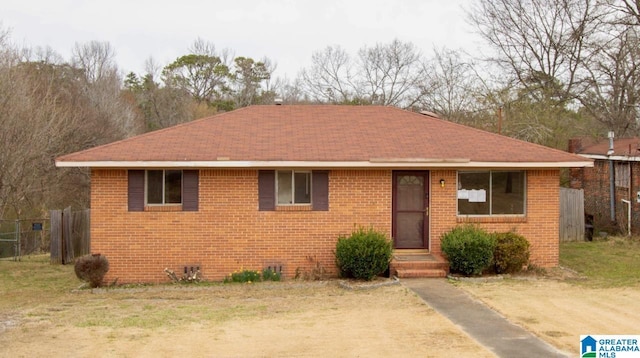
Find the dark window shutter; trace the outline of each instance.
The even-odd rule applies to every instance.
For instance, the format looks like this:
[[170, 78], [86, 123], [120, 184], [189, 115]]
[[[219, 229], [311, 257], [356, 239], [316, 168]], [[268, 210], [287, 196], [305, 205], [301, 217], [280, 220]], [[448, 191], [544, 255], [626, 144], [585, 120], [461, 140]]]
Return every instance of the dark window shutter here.
[[199, 207], [199, 170], [183, 170], [182, 207], [182, 211], [198, 211]]
[[144, 211], [145, 202], [144, 204], [145, 170], [128, 170], [128, 211]]
[[271, 170], [260, 170], [258, 173], [258, 181], [259, 211], [275, 211], [275, 171]]
[[312, 209], [315, 211], [329, 211], [329, 171], [312, 171]]

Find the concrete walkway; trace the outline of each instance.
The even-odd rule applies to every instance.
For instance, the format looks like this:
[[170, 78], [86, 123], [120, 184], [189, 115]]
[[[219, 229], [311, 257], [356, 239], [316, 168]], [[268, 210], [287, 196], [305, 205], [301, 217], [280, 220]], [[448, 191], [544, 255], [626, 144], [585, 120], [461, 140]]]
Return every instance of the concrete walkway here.
[[426, 278], [428, 279], [403, 279], [401, 283], [418, 294], [424, 301], [439, 313], [446, 317], [485, 347], [500, 357], [564, 357], [568, 356], [535, 336], [521, 327], [510, 322], [502, 316], [485, 305], [469, 296], [466, 292], [450, 284], [444, 279]]

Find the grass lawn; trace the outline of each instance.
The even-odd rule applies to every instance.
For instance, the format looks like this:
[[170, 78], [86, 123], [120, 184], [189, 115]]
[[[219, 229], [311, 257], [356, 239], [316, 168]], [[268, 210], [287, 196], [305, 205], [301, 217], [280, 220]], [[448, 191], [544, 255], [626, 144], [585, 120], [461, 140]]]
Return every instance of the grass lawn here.
[[41, 302], [43, 297], [55, 299], [65, 296], [72, 290], [80, 286], [81, 282], [75, 277], [72, 266], [50, 265], [48, 255], [24, 256], [20, 261], [16, 262], [11, 259], [4, 259], [0, 261], [0, 306], [0, 311], [14, 307], [27, 307], [37, 302]]
[[0, 356], [31, 357], [47, 356], [54, 352], [56, 356], [149, 357], [195, 356], [200, 357], [333, 357], [460, 356], [493, 357], [491, 353], [433, 310], [411, 291], [399, 284], [367, 290], [344, 290], [334, 281], [315, 282], [297, 281], [271, 282], [248, 284], [177, 284], [119, 287], [108, 289], [78, 289], [82, 284], [75, 276], [72, 266], [50, 265], [46, 256], [23, 258], [22, 262], [0, 261]]
[[640, 242], [638, 238], [615, 237], [591, 242], [569, 242], [560, 244], [560, 265], [570, 268], [587, 277], [587, 280], [579, 281], [584, 284], [596, 287], [612, 287], [635, 286], [640, 285]]
[[473, 296], [499, 312], [513, 322], [532, 332], [542, 339], [573, 356], [579, 356], [580, 335], [589, 334], [605, 335], [610, 334], [639, 334], [640, 315], [636, 314], [640, 309], [640, 240], [626, 238], [612, 238], [591, 242], [572, 242], [560, 244], [560, 265], [579, 273], [577, 275], [562, 269], [546, 270], [546, 275], [532, 280], [516, 278], [487, 283], [471, 283], [465, 282], [458, 285]]
[[[335, 281], [321, 282], [288, 281], [275, 283], [243, 284], [220, 284], [131, 286], [97, 290], [79, 289], [82, 284], [75, 276], [72, 266], [49, 265], [47, 256], [23, 257], [21, 262], [0, 260], [0, 351], [16, 356], [40, 356], [50, 354], [53, 346], [57, 355], [80, 356], [91, 355], [121, 357], [190, 355], [199, 356], [292, 356], [300, 357], [338, 356], [466, 356], [491, 357], [490, 353], [425, 304], [412, 292], [398, 285], [360, 291], [350, 291], [340, 288]], [[562, 350], [577, 356], [580, 334], [637, 334], [640, 321], [640, 283], [640, 240], [634, 239], [611, 238], [601, 241], [562, 243], [560, 254], [561, 265], [576, 271], [586, 279], [561, 278], [526, 280], [507, 279], [488, 283], [458, 283], [460, 287], [502, 314]]]

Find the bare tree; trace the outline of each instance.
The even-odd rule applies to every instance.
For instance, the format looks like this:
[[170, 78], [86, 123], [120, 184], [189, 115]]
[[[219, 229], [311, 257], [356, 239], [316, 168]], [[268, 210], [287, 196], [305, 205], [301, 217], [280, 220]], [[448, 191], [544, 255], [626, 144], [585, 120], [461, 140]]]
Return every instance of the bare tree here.
[[[0, 217], [22, 217], [28, 215], [41, 215], [47, 209], [69, 205], [88, 206], [88, 174], [86, 170], [73, 169], [57, 170], [54, 166], [54, 160], [57, 156], [123, 138], [127, 131], [126, 123], [134, 108], [121, 97], [119, 79], [114, 71], [94, 72], [62, 61], [60, 56], [49, 49], [15, 49], [3, 41], [0, 46], [0, 141], [3, 145], [0, 154]], [[96, 63], [91, 61], [74, 63]]]
[[162, 70], [162, 65], [158, 64], [154, 58], [150, 57], [145, 60], [144, 64], [144, 68], [145, 72], [149, 77], [150, 75], [152, 79], [157, 80], [161, 78]]
[[221, 61], [225, 66], [230, 67], [232, 66], [235, 55], [231, 49], [226, 48], [221, 51], [217, 51], [214, 43], [205, 40], [201, 38], [197, 38], [188, 49], [187, 49], [189, 53], [198, 55], [214, 57], [219, 57]]
[[638, 111], [640, 104], [640, 50], [639, 27], [613, 20], [609, 25], [602, 24], [603, 30], [600, 36], [592, 44], [596, 53], [587, 63], [588, 72], [583, 83], [583, 92], [580, 97], [581, 103], [589, 115], [606, 126], [607, 129], [615, 132], [617, 136], [638, 135], [639, 121]]
[[[57, 172], [53, 165], [53, 158], [64, 153], [97, 144], [94, 140], [103, 128], [92, 121], [81, 90], [76, 84], [76, 78], [80, 75], [73, 67], [63, 64], [55, 64], [40, 62], [21, 62], [0, 68], [0, 91], [4, 100], [0, 109], [0, 140], [3, 144], [3, 149], [0, 153], [0, 216], [19, 217], [33, 213], [41, 213], [47, 206], [62, 196], [72, 196], [78, 193], [78, 185], [67, 186], [70, 182], [80, 183], [69, 178], [68, 173]], [[87, 195], [77, 195], [78, 199], [86, 204]], [[59, 191], [53, 188], [64, 189]]]
[[288, 104], [305, 103], [311, 102], [310, 98], [308, 98], [303, 88], [304, 87], [302, 83], [300, 77], [292, 80], [286, 77], [278, 77], [273, 81], [271, 81], [270, 89], [276, 94], [276, 97], [282, 99], [283, 102]]
[[110, 77], [117, 73], [117, 67], [115, 63], [115, 51], [108, 42], [91, 41], [86, 43], [76, 43], [72, 51], [72, 66], [83, 69], [87, 82], [92, 83], [97, 82], [107, 77]]
[[74, 68], [79, 69], [84, 76], [83, 87], [84, 93], [103, 121], [111, 122], [113, 130], [107, 133], [113, 136], [104, 138], [113, 140], [141, 133], [143, 126], [141, 117], [134, 111], [132, 106], [127, 104], [122, 96], [122, 81], [115, 63], [115, 52], [108, 42], [92, 41], [84, 44], [76, 43], [72, 53], [72, 64]]
[[485, 59], [499, 67], [506, 78], [501, 92], [507, 95], [503, 99], [505, 124], [503, 133], [537, 143], [564, 148], [569, 137], [587, 129], [592, 122], [584, 109], [594, 105], [594, 86], [599, 86], [603, 74], [594, 66], [599, 60], [603, 36], [607, 31], [603, 27], [611, 17], [612, 9], [606, 0], [478, 0], [468, 13], [470, 23], [474, 25], [482, 38], [489, 43], [495, 54]]
[[496, 56], [489, 58], [517, 79], [520, 85], [528, 90], [530, 96], [550, 96], [556, 98], [562, 104], [575, 98], [574, 88], [579, 79], [578, 75], [585, 57], [589, 55], [585, 50], [585, 41], [596, 29], [599, 19], [603, 14], [596, 0], [479, 0], [468, 13], [470, 23], [476, 27], [477, 31], [492, 47], [496, 52]]
[[387, 44], [378, 44], [373, 47], [364, 47], [359, 50], [358, 79], [361, 94], [371, 103], [382, 105], [391, 105], [408, 108], [417, 103], [421, 95], [418, 89], [418, 84], [423, 73], [420, 62], [420, 53], [412, 43], [396, 39]]
[[[421, 94], [420, 103], [422, 107], [438, 114], [442, 117], [455, 122], [468, 123], [474, 118], [474, 113], [479, 111], [478, 97], [482, 95], [484, 90], [483, 83], [475, 68], [476, 66], [471, 59], [460, 52], [444, 48], [442, 49], [434, 49], [434, 57], [424, 62], [422, 71], [423, 75], [419, 85]], [[497, 103], [493, 105], [494, 109], [498, 107]]]
[[624, 25], [640, 25], [640, 0], [605, 0], [606, 4], [607, 2], [613, 10], [623, 15], [624, 16], [619, 17], [617, 23]]
[[345, 50], [339, 46], [328, 46], [324, 50], [313, 53], [311, 67], [303, 69], [300, 74], [300, 81], [311, 99], [316, 101], [334, 103], [347, 103], [352, 101], [358, 97], [357, 85], [354, 82], [354, 77], [351, 60], [349, 56]]

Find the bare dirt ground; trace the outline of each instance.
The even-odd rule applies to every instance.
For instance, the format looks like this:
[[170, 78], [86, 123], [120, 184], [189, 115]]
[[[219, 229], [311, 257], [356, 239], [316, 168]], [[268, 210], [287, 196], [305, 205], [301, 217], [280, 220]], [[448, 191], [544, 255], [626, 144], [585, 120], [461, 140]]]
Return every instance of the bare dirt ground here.
[[575, 283], [564, 282], [565, 277], [550, 278], [529, 280], [513, 279], [481, 283], [466, 281], [457, 284], [473, 296], [499, 312], [513, 322], [525, 328], [561, 350], [579, 356], [580, 335], [591, 334], [640, 334], [640, 287], [610, 288], [595, 288]]
[[82, 357], [87, 356], [116, 357], [210, 356], [223, 357], [322, 357], [459, 356], [492, 357], [493, 355], [424, 303], [412, 292], [400, 285], [386, 286], [368, 290], [347, 290], [331, 281], [318, 283], [292, 282], [213, 286], [205, 287], [161, 286], [106, 290], [79, 290], [48, 300], [44, 297], [27, 308], [0, 311], [0, 346], [0, 356], [6, 354], [13, 357], [54, 356]]
[[[346, 290], [337, 281], [317, 282], [296, 282], [194, 286], [164, 285], [92, 290], [66, 290], [74, 281], [55, 281], [55, 276], [68, 277], [68, 268], [54, 266], [49, 274], [55, 284], [47, 285], [47, 274], [37, 280], [11, 281], [9, 289], [0, 288], [0, 356], [25, 357], [54, 355], [59, 356], [141, 357], [198, 356], [234, 357], [308, 357], [469, 356], [490, 357], [494, 355], [424, 303], [412, 292], [400, 285], [385, 286], [366, 290]], [[578, 355], [580, 334], [640, 334], [640, 285], [623, 288], [606, 288], [584, 285], [567, 271], [552, 271], [542, 276], [483, 281], [465, 280], [454, 283], [508, 318], [560, 349]]]

